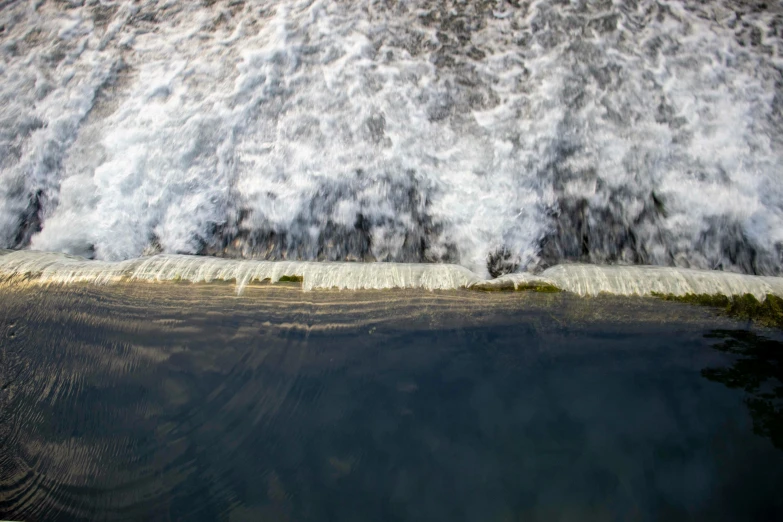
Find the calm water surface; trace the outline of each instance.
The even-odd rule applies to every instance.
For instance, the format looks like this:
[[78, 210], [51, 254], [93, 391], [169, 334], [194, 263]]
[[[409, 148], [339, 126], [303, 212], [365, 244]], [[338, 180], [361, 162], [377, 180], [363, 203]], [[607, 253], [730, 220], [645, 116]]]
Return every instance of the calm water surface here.
[[238, 297], [229, 285], [135, 285], [107, 287], [0, 288], [0, 519], [32, 520], [424, 521], [783, 520], [783, 448], [780, 333], [716, 316], [711, 310], [652, 300], [604, 298], [578, 299], [567, 295], [397, 292], [302, 292], [295, 287], [251, 288]]

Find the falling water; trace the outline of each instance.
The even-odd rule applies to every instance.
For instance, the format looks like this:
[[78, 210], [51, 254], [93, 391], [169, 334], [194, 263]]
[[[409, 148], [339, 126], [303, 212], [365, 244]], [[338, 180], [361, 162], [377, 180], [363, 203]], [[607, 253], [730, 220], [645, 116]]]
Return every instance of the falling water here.
[[327, 289], [343, 289], [354, 290], [402, 288], [436, 290], [476, 289], [481, 290], [515, 289], [547, 286], [552, 290], [562, 290], [584, 296], [594, 296], [602, 293], [622, 296], [663, 294], [679, 296], [698, 294], [736, 296], [750, 294], [763, 301], [769, 294], [783, 297], [783, 278], [758, 276], [670, 267], [630, 267], [583, 265], [556, 265], [537, 275], [526, 273], [509, 274], [487, 281], [462, 266], [450, 264], [297, 262], [222, 259], [204, 256], [160, 255], [117, 262], [97, 261], [60, 254], [19, 251], [0, 254], [0, 282], [29, 283], [40, 285], [79, 283], [110, 284], [130, 281], [207, 283], [219, 281], [232, 282], [240, 294], [249, 283], [276, 283], [282, 281], [301, 281], [304, 290]]

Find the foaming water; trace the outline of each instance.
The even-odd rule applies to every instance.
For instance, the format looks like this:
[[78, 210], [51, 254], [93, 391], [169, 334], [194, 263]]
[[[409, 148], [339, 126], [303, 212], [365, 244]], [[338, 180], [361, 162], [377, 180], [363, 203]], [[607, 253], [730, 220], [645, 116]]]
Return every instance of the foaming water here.
[[444, 262], [459, 264], [483, 277], [570, 261], [662, 265], [777, 276], [783, 266], [783, 126], [780, 87], [783, 82], [783, 15], [778, 2], [713, 1], [457, 2], [356, 2], [221, 0], [207, 2], [22, 0], [2, 3], [0, 28], [0, 247], [29, 247], [112, 261], [136, 258], [143, 253], [202, 254], [281, 260]]
[[635, 266], [557, 265], [537, 275], [526, 273], [509, 274], [488, 281], [461, 266], [445, 264], [301, 262], [239, 260], [200, 256], [161, 255], [116, 262], [97, 261], [60, 254], [29, 251], [0, 251], [0, 278], [10, 282], [30, 282], [43, 285], [80, 283], [109, 284], [128, 281], [209, 283], [218, 281], [233, 282], [239, 294], [250, 283], [301, 280], [303, 290], [329, 289], [364, 290], [402, 289], [449, 290], [468, 288], [483, 290], [522, 289], [544, 285], [583, 296], [606, 294], [624, 296], [675, 295], [700, 294], [732, 296], [750, 294], [763, 301], [770, 294], [783, 297], [783, 278], [754, 276], [722, 272], [667, 267]]

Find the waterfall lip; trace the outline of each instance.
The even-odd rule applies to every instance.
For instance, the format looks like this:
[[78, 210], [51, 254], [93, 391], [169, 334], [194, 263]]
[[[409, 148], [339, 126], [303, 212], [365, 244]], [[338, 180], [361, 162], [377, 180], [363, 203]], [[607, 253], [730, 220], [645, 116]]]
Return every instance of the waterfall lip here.
[[144, 281], [148, 282], [185, 281], [196, 283], [208, 283], [216, 281], [234, 281], [239, 294], [249, 284], [254, 281], [276, 283], [285, 277], [301, 277], [305, 291], [331, 288], [354, 290], [405, 288], [417, 288], [429, 290], [447, 290], [468, 287], [482, 279], [466, 268], [458, 265], [407, 263], [353, 263], [298, 261], [269, 261], [166, 254], [115, 262], [89, 260], [57, 253], [20, 250], [0, 256], [0, 276], [4, 279], [20, 278], [26, 281], [41, 284], [62, 284], [86, 282], [100, 284], [109, 284], [124, 281]]
[[629, 296], [664, 295], [678, 296], [693, 295], [713, 295], [736, 296], [750, 294], [762, 302], [769, 295], [783, 296], [783, 277], [758, 276], [727, 272], [673, 267], [634, 265], [624, 266], [610, 265], [563, 264], [554, 266], [544, 271], [542, 276], [551, 281], [560, 288], [582, 296], [594, 296], [604, 293]]
[[111, 262], [94, 260], [58, 253], [23, 250], [0, 250], [0, 281], [22, 281], [40, 285], [78, 283], [111, 284], [125, 281], [210, 283], [220, 281], [234, 281], [237, 293], [253, 282], [277, 283], [292, 278], [301, 279], [303, 291], [326, 289], [357, 290], [411, 289], [440, 290], [472, 289], [477, 290], [538, 289], [567, 291], [585, 297], [606, 294], [624, 296], [641, 296], [662, 295], [683, 296], [691, 294], [736, 296], [750, 294], [762, 302], [768, 294], [783, 297], [783, 278], [673, 267], [564, 264], [554, 266], [537, 275], [525, 272], [509, 274], [490, 280], [484, 279], [463, 266], [450, 264], [322, 262], [308, 261], [270, 261], [167, 254]]

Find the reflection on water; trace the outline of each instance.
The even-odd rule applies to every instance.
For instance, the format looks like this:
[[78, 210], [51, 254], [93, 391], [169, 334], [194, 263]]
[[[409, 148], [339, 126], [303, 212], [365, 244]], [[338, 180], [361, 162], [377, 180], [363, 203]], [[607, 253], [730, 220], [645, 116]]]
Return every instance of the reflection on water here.
[[[292, 287], [250, 288], [241, 296], [221, 285], [129, 285], [106, 288], [0, 288], [0, 518], [19, 520], [471, 520], [773, 520], [783, 513], [778, 487], [783, 481], [783, 455], [766, 438], [756, 436], [744, 402], [745, 392], [718, 384], [706, 368], [730, 368], [741, 361], [732, 350], [715, 351], [705, 333], [724, 330], [726, 343], [744, 339], [732, 321], [693, 306], [641, 299], [579, 299], [566, 295], [401, 292], [301, 292]], [[746, 388], [763, 400], [765, 386]]]
[[753, 421], [753, 429], [755, 433], [769, 438], [776, 447], [783, 450], [783, 343], [746, 331], [719, 330], [708, 336], [723, 341], [714, 347], [720, 351], [739, 356], [730, 367], [708, 368], [702, 370], [702, 375], [708, 379], [721, 383], [731, 388], [743, 389], [748, 395], [745, 400]]

